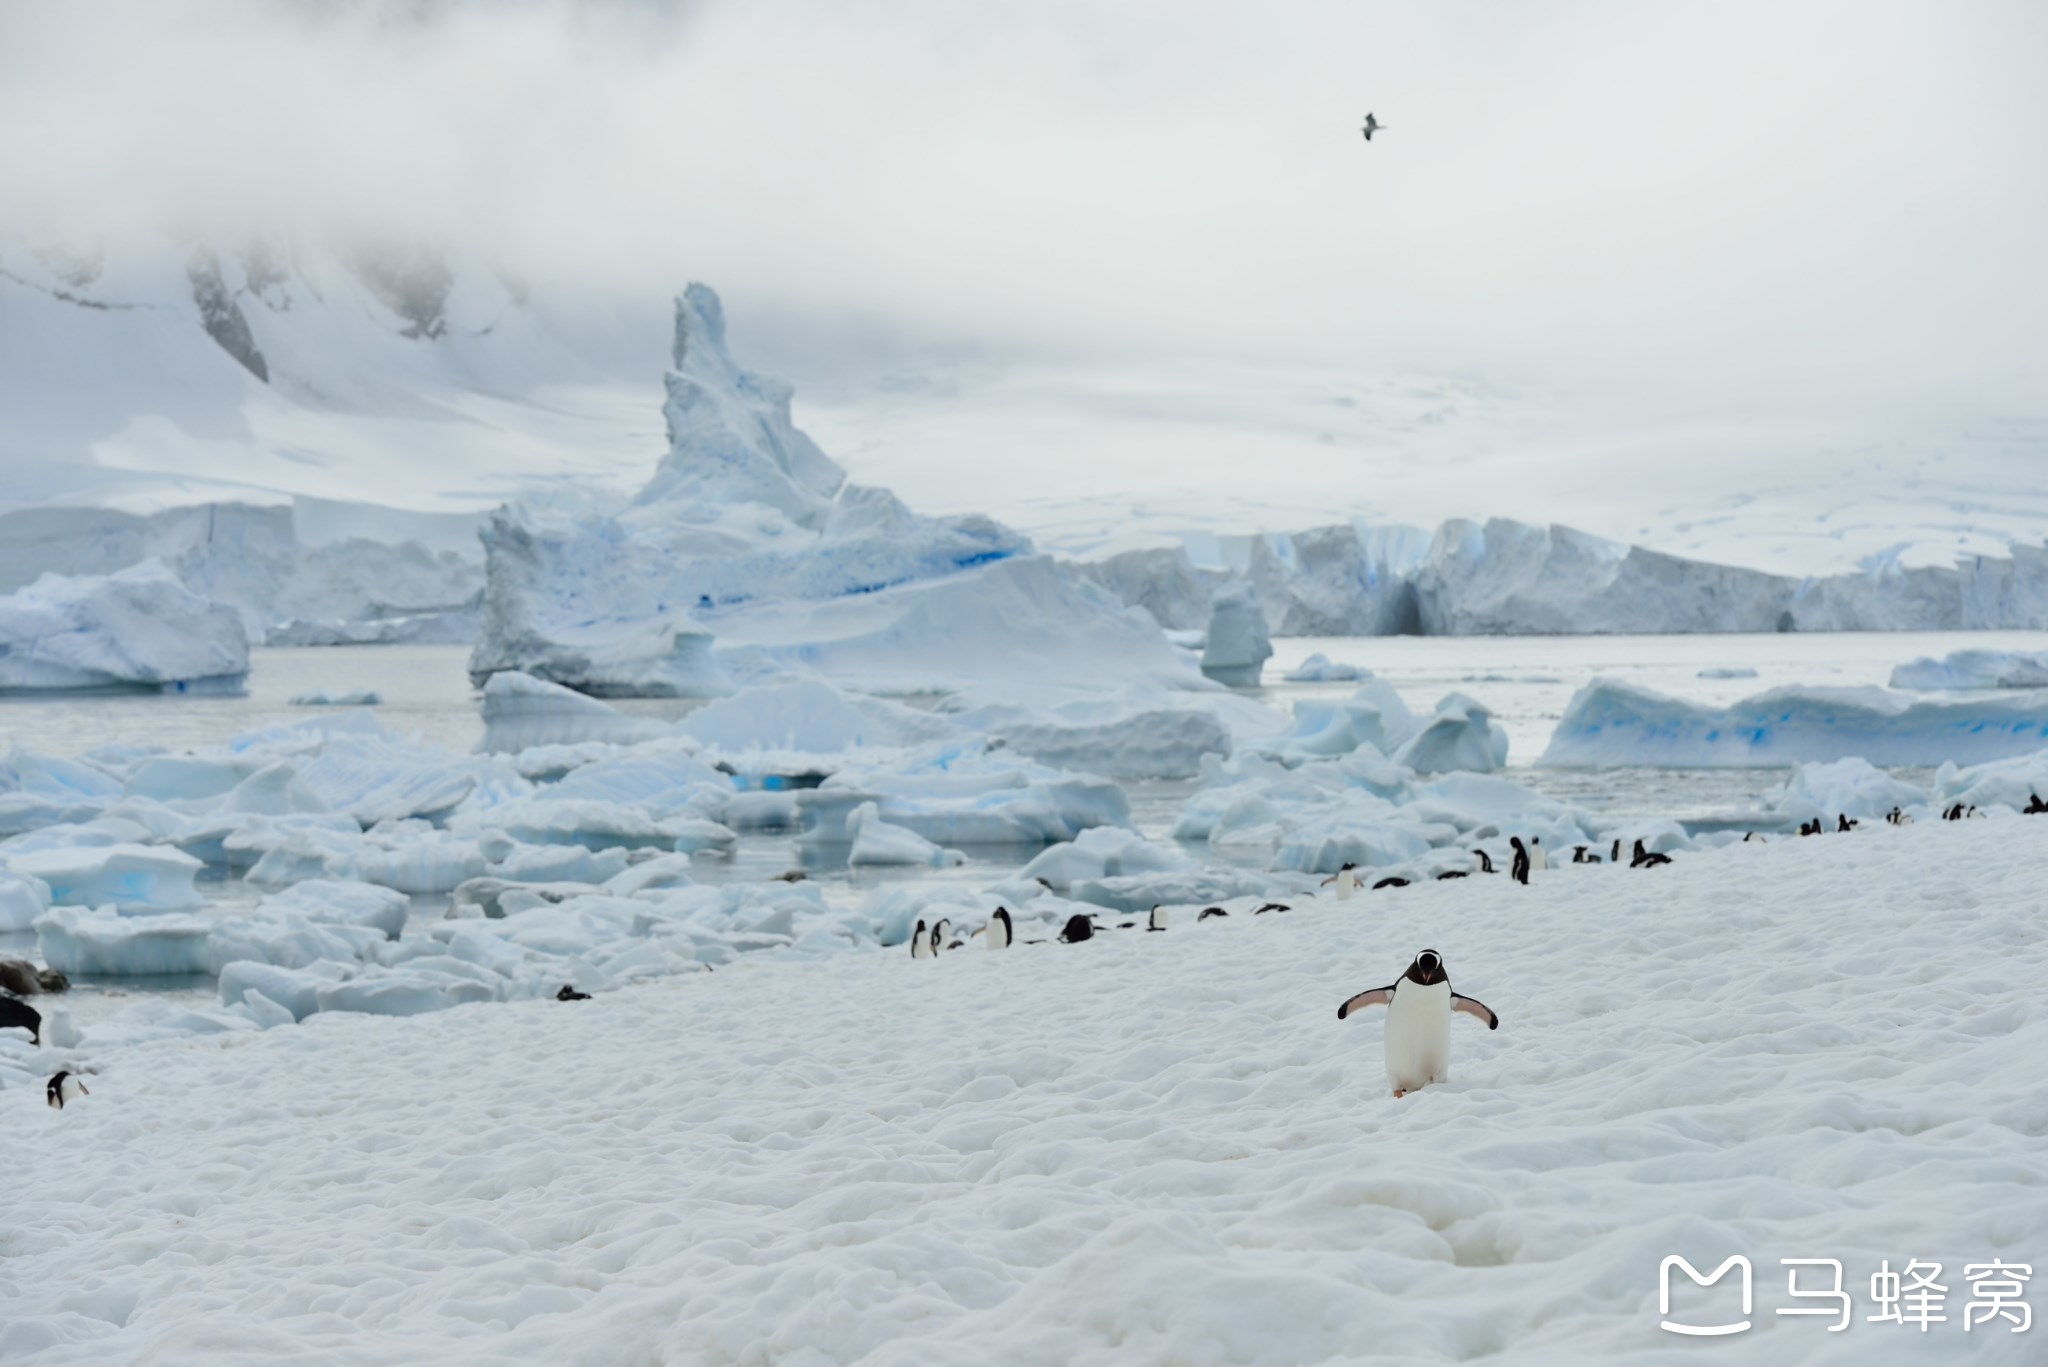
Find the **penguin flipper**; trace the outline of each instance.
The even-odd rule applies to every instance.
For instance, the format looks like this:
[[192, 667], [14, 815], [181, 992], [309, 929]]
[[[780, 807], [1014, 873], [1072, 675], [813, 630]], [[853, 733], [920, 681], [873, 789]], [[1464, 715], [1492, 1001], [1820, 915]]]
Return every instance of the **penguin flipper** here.
[[1387, 1004], [1391, 1002], [1395, 986], [1390, 985], [1358, 994], [1341, 1004], [1337, 1013], [1340, 1020], [1346, 1019], [1352, 1012], [1369, 1006]]
[[1486, 1022], [1490, 1030], [1498, 1028], [1498, 1017], [1493, 1011], [1478, 1000], [1453, 993], [1451, 999], [1451, 1007], [1453, 1011], [1460, 1011]]

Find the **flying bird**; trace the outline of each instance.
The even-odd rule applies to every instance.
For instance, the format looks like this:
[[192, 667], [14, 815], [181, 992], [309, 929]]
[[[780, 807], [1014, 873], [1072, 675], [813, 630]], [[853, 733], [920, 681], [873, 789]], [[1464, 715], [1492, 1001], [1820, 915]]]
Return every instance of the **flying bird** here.
[[1383, 126], [1376, 119], [1373, 113], [1368, 112], [1365, 118], [1362, 130], [1364, 138], [1369, 142], [1376, 131]]

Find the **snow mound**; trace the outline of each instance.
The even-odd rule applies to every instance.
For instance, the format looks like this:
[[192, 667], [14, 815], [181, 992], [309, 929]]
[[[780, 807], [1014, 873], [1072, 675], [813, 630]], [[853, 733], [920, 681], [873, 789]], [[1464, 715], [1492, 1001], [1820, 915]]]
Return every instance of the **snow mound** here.
[[249, 665], [248, 638], [237, 615], [192, 593], [159, 562], [151, 561], [101, 577], [72, 577], [50, 574], [0, 599], [0, 691], [140, 688], [168, 692], [235, 693], [243, 690]]
[[1895, 668], [1889, 679], [1891, 688], [1927, 691], [1951, 691], [2038, 688], [2048, 688], [2048, 652], [2022, 652], [1968, 649], [1951, 653], [1939, 660], [1923, 657]]
[[1966, 700], [1927, 700], [1878, 688], [1780, 688], [1716, 709], [1612, 679], [1596, 679], [1572, 697], [1539, 764], [1570, 766], [1758, 767], [1855, 757], [1890, 766], [1982, 762], [2048, 748], [2048, 697], [2006, 697]]
[[674, 348], [665, 409], [670, 448], [653, 478], [627, 508], [602, 516], [501, 509], [484, 531], [488, 571], [483, 623], [470, 671], [477, 680], [512, 669], [600, 695], [705, 696], [729, 691], [727, 673], [751, 680], [800, 669], [885, 688], [947, 686], [979, 676], [1059, 683], [1131, 678], [1194, 687], [1197, 678], [1148, 618], [1033, 552], [1027, 540], [983, 517], [923, 519], [884, 490], [856, 486], [790, 421], [788, 385], [738, 368], [726, 350], [723, 308], [710, 289], [693, 284], [677, 302]]

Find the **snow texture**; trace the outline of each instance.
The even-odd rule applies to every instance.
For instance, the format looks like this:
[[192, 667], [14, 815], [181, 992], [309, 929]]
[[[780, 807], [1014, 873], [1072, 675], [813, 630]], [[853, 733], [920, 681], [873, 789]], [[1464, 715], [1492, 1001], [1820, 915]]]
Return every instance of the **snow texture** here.
[[[529, 1000], [394, 1020], [318, 1014], [304, 1027], [258, 1030], [284, 1003], [399, 1009], [466, 997], [452, 970], [424, 970], [375, 991], [280, 969], [238, 977], [239, 1014], [182, 1010], [177, 1031], [43, 1055], [88, 1069], [92, 1096], [50, 1111], [30, 1046], [0, 1043], [0, 1122], [13, 1140], [8, 1225], [16, 1256], [0, 1289], [0, 1356], [41, 1367], [114, 1361], [834, 1361], [1285, 1363], [1506, 1357], [1521, 1365], [1676, 1362], [1695, 1346], [1659, 1330], [1659, 1263], [1673, 1253], [1706, 1270], [1739, 1253], [1756, 1266], [1753, 1326], [1710, 1354], [1733, 1363], [2032, 1362], [2032, 1338], [1996, 1321], [1963, 1335], [1964, 1263], [2029, 1260], [2047, 1236], [2034, 1061], [2048, 1041], [2035, 986], [2047, 970], [2034, 861], [1990, 821], [1708, 851], [1657, 871], [1557, 868], [1525, 889], [1494, 879], [1412, 887], [1365, 904], [1298, 899], [1292, 914], [1197, 920], [1175, 906], [1170, 929], [914, 961], [903, 951], [751, 965], [564, 1002]], [[1397, 1102], [1387, 1094], [1378, 1009], [1338, 1022], [1334, 1004], [1394, 978], [1422, 946], [1442, 952], [1455, 986], [1500, 1013], [1500, 1029], [1453, 1018], [1450, 1079]], [[1927, 1333], [1870, 1321], [1869, 1277], [1914, 1257], [1950, 1268], [1948, 1318]], [[1847, 1333], [1794, 1316], [1779, 1258], [1837, 1257], [1855, 1306]], [[1716, 1323], [1734, 1296], [1679, 1284], [1669, 1318]]]

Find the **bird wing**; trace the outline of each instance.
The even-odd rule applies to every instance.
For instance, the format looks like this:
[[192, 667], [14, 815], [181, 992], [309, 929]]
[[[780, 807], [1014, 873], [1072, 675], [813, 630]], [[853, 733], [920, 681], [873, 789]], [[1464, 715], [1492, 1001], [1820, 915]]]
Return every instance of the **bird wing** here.
[[1453, 993], [1451, 999], [1452, 1010], [1466, 1013], [1486, 1022], [1489, 1029], [1498, 1029], [1498, 1016], [1480, 1001]]
[[1352, 1012], [1370, 1006], [1391, 1003], [1394, 991], [1394, 984], [1357, 994], [1339, 1006], [1338, 1015], [1339, 1020], [1347, 1018]]

